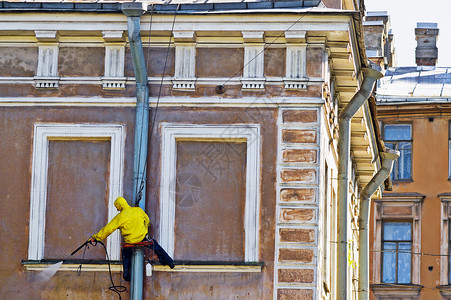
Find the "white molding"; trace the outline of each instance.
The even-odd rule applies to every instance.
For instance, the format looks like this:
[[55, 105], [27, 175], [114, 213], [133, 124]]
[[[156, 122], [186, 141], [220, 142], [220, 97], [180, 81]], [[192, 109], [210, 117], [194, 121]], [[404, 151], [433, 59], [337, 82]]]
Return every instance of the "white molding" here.
[[157, 265], [153, 265], [153, 271], [158, 272], [158, 271], [163, 272], [200, 272], [204, 273], [213, 272], [213, 273], [220, 272], [245, 273], [257, 273], [262, 271], [262, 265], [231, 265], [227, 264], [219, 265], [210, 265], [206, 264], [204, 265], [177, 265], [172, 269], [168, 266]]
[[265, 80], [264, 75], [264, 44], [245, 44], [244, 51], [244, 65], [242, 83], [242, 89], [264, 89]]
[[53, 43], [45, 44], [39, 44], [38, 62], [37, 73], [35, 78], [35, 84], [36, 88], [58, 88], [58, 80], [59, 82], [58, 73], [58, 44]]
[[449, 230], [451, 207], [451, 195], [439, 195], [441, 202], [441, 229], [440, 254], [441, 254], [440, 261], [440, 285], [450, 285], [449, 278], [449, 261], [451, 258], [447, 255], [449, 255]]
[[105, 30], [103, 31], [102, 32], [102, 37], [105, 41], [109, 42], [122, 41], [124, 40], [124, 31], [120, 30]]
[[[111, 270], [111, 272], [116, 272], [114, 273], [122, 272], [123, 268], [122, 264], [114, 263], [110, 262], [110, 264], [106, 263], [83, 263], [81, 271], [86, 272], [98, 272], [103, 271], [103, 272]], [[49, 267], [55, 264], [55, 262], [43, 262], [39, 263], [29, 262], [23, 262], [22, 264], [27, 271], [44, 271]], [[63, 263], [57, 271], [68, 271], [79, 272], [80, 268], [80, 264]]]
[[263, 31], [242, 31], [243, 40], [246, 42], [258, 42], [262, 43], [264, 42], [264, 38], [265, 32]]
[[286, 42], [297, 43], [305, 43], [307, 34], [308, 33], [304, 30], [289, 30], [284, 33], [285, 38]]
[[[62, 140], [70, 138], [72, 140], [82, 140], [88, 138], [109, 139], [111, 144], [109, 179], [108, 208], [108, 220], [111, 220], [117, 213], [113, 203], [116, 197], [122, 195], [123, 168], [124, 162], [125, 129], [124, 125], [112, 124], [34, 124], [34, 133], [31, 183], [30, 206], [30, 216], [29, 237], [28, 260], [40, 260], [44, 258], [45, 224], [46, 219], [47, 185], [48, 160], [49, 146], [49, 140]], [[120, 260], [120, 235], [117, 230], [107, 239], [107, 248], [111, 260]]]
[[[292, 105], [296, 106], [301, 105], [320, 105], [324, 103], [324, 99], [312, 97], [274, 97], [270, 98], [256, 97], [231, 98], [215, 97], [201, 97], [197, 98], [182, 96], [171, 96], [167, 97], [160, 97], [159, 106], [178, 106], [180, 105], [198, 107], [206, 106], [229, 107], [277, 107], [280, 105]], [[120, 97], [114, 98], [92, 97], [89, 98], [79, 97], [0, 97], [0, 107], [5, 106], [45, 106], [49, 105], [56, 106], [108, 106], [112, 107], [131, 106], [136, 106], [136, 98], [132, 97]], [[150, 97], [150, 107], [156, 107], [157, 99]], [[286, 125], [290, 127], [295, 125]]]
[[293, 45], [287, 44], [286, 63], [286, 78], [306, 78], [306, 45]]
[[105, 46], [105, 62], [104, 77], [102, 78], [103, 88], [106, 89], [125, 89], [125, 85], [126, 79], [124, 76], [125, 54], [125, 44], [115, 44], [113, 45], [109, 44]]
[[188, 124], [163, 123], [161, 127], [162, 135], [162, 156], [160, 198], [160, 243], [166, 250], [170, 256], [174, 256], [174, 250], [175, 234], [174, 229], [175, 223], [176, 183], [177, 139], [197, 139], [201, 140], [210, 139], [214, 140], [221, 139], [228, 140], [245, 139], [247, 143], [246, 172], [246, 190], [245, 219], [244, 223], [245, 229], [245, 262], [258, 262], [259, 226], [260, 192], [260, 167], [261, 139], [260, 124], [254, 124], [206, 125]]
[[188, 44], [180, 45], [176, 44], [175, 49], [175, 74], [173, 80], [173, 89], [184, 90], [194, 90], [196, 81], [195, 74], [196, 52], [196, 48], [195, 44]]
[[[373, 248], [373, 277], [372, 281], [375, 283], [381, 283], [381, 275], [382, 257], [381, 253], [382, 249], [382, 225], [385, 220], [412, 221], [412, 253], [421, 253], [421, 231], [422, 201], [424, 196], [420, 195], [416, 196], [405, 195], [399, 194], [401, 195], [384, 195], [381, 200], [375, 200], [375, 214]], [[420, 284], [420, 278], [421, 256], [417, 255], [412, 255], [411, 276], [411, 284]], [[400, 207], [411, 208], [411, 214], [384, 214], [384, 207]]]
[[34, 33], [35, 33], [35, 37], [39, 40], [37, 41], [56, 41], [58, 38], [58, 34], [57, 30], [35, 30]]

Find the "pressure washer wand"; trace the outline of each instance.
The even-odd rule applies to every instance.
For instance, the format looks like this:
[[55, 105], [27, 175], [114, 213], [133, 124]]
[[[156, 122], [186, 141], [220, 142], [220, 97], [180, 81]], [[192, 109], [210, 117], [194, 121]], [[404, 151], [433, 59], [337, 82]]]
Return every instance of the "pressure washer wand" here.
[[85, 246], [89, 243], [91, 243], [91, 239], [89, 239], [86, 241], [75, 250], [71, 253], [69, 257], [72, 256]]

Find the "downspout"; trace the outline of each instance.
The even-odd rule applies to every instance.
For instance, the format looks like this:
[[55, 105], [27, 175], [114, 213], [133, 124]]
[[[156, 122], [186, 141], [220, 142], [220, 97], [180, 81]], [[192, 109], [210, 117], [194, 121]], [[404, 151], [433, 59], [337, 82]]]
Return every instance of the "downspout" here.
[[[122, 3], [122, 11], [127, 17], [127, 23], [128, 37], [132, 58], [136, 82], [136, 110], [135, 127], [134, 150], [133, 196], [133, 204], [140, 207], [145, 211], [146, 195], [146, 167], [147, 157], [148, 135], [149, 111], [149, 96], [147, 71], [145, 62], [140, 33], [140, 16], [147, 11], [147, 5], [144, 3], [134, 2]], [[132, 263], [130, 293], [130, 299], [139, 300], [143, 299], [143, 277], [144, 259], [143, 248], [137, 247], [134, 251], [132, 259]], [[138, 194], [141, 194], [141, 198], [138, 204]], [[143, 187], [140, 186], [143, 181]]]
[[399, 157], [399, 152], [395, 150], [387, 149], [388, 152], [384, 152], [380, 154], [382, 159], [382, 167], [370, 181], [363, 190], [360, 196], [360, 212], [358, 221], [359, 225], [359, 285], [358, 300], [369, 300], [369, 218], [371, 198], [373, 194], [390, 174], [395, 160]]
[[349, 177], [350, 144], [351, 136], [351, 120], [354, 115], [370, 96], [373, 90], [376, 80], [383, 76], [379, 71], [367, 68], [362, 69], [364, 75], [364, 79], [358, 92], [353, 97], [341, 113], [339, 117], [339, 129], [338, 152], [339, 157], [338, 178], [338, 199], [337, 218], [338, 228], [337, 236], [338, 244], [337, 255], [338, 259], [337, 266], [337, 300], [343, 300], [347, 299], [348, 247], [348, 238], [347, 234], [348, 220], [348, 199]]

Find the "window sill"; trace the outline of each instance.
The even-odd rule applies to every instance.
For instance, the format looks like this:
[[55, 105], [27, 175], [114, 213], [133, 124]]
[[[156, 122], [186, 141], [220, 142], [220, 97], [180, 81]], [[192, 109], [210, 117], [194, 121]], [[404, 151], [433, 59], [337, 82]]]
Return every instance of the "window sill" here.
[[[263, 263], [240, 263], [218, 262], [175, 262], [175, 268], [170, 270], [169, 266], [165, 266], [158, 264], [153, 264], [153, 272], [207, 272], [211, 273], [216, 272], [254, 273], [262, 272]], [[100, 272], [109, 270], [107, 261], [88, 261], [68, 261], [62, 264], [58, 271], [77, 271], [81, 263], [82, 265], [82, 271], [95, 271]], [[61, 260], [44, 260], [40, 261], [22, 261], [22, 264], [27, 271], [42, 271], [48, 267], [60, 261]], [[110, 261], [111, 272], [122, 272], [122, 263], [119, 261]]]
[[263, 263], [225, 262], [175, 262], [175, 266], [174, 269], [170, 269], [168, 266], [164, 266], [157, 264], [153, 265], [153, 271], [174, 272], [246, 272], [244, 273], [260, 272], [262, 271]]
[[442, 296], [446, 299], [451, 299], [451, 285], [440, 285], [436, 287], [440, 292]]
[[400, 183], [406, 183], [413, 182], [413, 179], [392, 179], [393, 184]]
[[[107, 271], [109, 270], [107, 261], [92, 261], [88, 260], [80, 261], [76, 261], [72, 260], [63, 263], [58, 270], [61, 271], [77, 271], [81, 263], [82, 265], [82, 271]], [[62, 260], [43, 260], [39, 261], [22, 261], [22, 264], [27, 271], [42, 271], [53, 264], [57, 263]], [[119, 261], [110, 261], [111, 272], [122, 272], [122, 263]]]
[[371, 284], [371, 288], [373, 292], [376, 297], [388, 297], [386, 296], [395, 297], [418, 297], [420, 294], [423, 286], [414, 284], [386, 284], [380, 283], [382, 284]]

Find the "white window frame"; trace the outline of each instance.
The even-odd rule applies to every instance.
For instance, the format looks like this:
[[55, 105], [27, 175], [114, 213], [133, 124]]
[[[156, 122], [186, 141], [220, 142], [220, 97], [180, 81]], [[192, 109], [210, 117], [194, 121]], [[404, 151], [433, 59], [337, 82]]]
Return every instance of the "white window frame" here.
[[[381, 200], [375, 200], [375, 221], [374, 225], [373, 254], [373, 276], [372, 280], [374, 283], [383, 284], [381, 275], [382, 261], [382, 225], [385, 220], [394, 220], [402, 222], [412, 222], [412, 244], [411, 253], [417, 253], [421, 252], [421, 207], [424, 196], [419, 194], [385, 194]], [[421, 257], [417, 255], [412, 255], [411, 272], [411, 285], [420, 284], [420, 271]], [[394, 214], [386, 212], [386, 210], [391, 207], [410, 208], [412, 212], [409, 214]]]
[[449, 261], [451, 258], [447, 255], [449, 255], [449, 227], [451, 216], [451, 194], [447, 193], [442, 194], [438, 195], [441, 201], [441, 235], [442, 239], [441, 242], [441, 246], [440, 271], [440, 285], [450, 285], [449, 278]]
[[[29, 237], [28, 260], [41, 260], [44, 258], [46, 210], [47, 197], [49, 140], [71, 140], [75, 141], [92, 140], [109, 140], [111, 144], [109, 179], [108, 208], [108, 221], [112, 219], [117, 213], [114, 204], [114, 199], [122, 194], [125, 136], [125, 126], [117, 124], [34, 124], [34, 133], [31, 183], [30, 206], [30, 216]], [[115, 231], [107, 240], [107, 249], [111, 260], [120, 260], [120, 235], [119, 231]]]
[[245, 140], [247, 144], [246, 171], [246, 188], [245, 219], [244, 223], [245, 235], [245, 262], [258, 262], [260, 190], [260, 161], [261, 145], [260, 124], [206, 125], [163, 123], [161, 128], [162, 132], [162, 149], [161, 147], [162, 158], [160, 196], [160, 243], [170, 256], [174, 256], [175, 238], [176, 169], [177, 157], [177, 141], [183, 140], [216, 141], [232, 141]]

